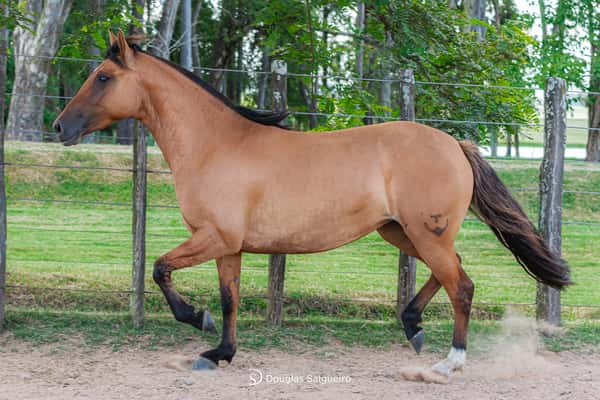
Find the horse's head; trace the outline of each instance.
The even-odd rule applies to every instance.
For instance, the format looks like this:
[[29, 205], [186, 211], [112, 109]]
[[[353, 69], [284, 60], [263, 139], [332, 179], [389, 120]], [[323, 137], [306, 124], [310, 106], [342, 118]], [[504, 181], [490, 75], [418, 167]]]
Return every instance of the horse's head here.
[[142, 100], [142, 88], [136, 68], [136, 57], [135, 50], [130, 47], [122, 31], [119, 31], [117, 37], [110, 31], [110, 38], [111, 46], [104, 61], [91, 73], [78, 92], [59, 115], [53, 125], [61, 142], [66, 146], [77, 144], [83, 136], [97, 130], [102, 129], [119, 120], [127, 118], [139, 118]]

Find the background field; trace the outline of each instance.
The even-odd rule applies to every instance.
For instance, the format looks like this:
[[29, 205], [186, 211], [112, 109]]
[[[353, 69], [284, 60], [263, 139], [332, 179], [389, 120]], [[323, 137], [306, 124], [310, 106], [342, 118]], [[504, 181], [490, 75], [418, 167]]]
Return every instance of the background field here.
[[[23, 166], [17, 164], [72, 165], [91, 167], [129, 168], [131, 164], [130, 148], [82, 144], [77, 150], [66, 150], [53, 144], [27, 145], [10, 142], [7, 147], [8, 239], [8, 289], [9, 323], [24, 336], [32, 335], [34, 326], [49, 326], [33, 337], [49, 339], [56, 330], [63, 332], [68, 326], [80, 328], [98, 340], [111, 325], [126, 326], [131, 279], [131, 173], [127, 171], [71, 169]], [[241, 328], [263, 333], [250, 336], [250, 343], [265, 341], [281, 342], [278, 335], [295, 334], [309, 339], [314, 336], [315, 322], [325, 323], [343, 340], [359, 340], [377, 343], [399, 337], [394, 319], [394, 304], [396, 297], [398, 252], [374, 233], [354, 243], [327, 253], [289, 256], [285, 287], [287, 328], [266, 340], [262, 321], [266, 307], [267, 255], [244, 255], [242, 274]], [[581, 162], [567, 162], [565, 174], [563, 253], [572, 266], [573, 279], [579, 284], [564, 292], [565, 317], [591, 336], [586, 321], [600, 317], [600, 264], [596, 243], [600, 234], [600, 196], [596, 193], [600, 187], [600, 166]], [[500, 319], [507, 304], [514, 304], [526, 314], [534, 312], [535, 284], [485, 226], [470, 216], [458, 238], [457, 247], [467, 271], [475, 283], [475, 319]], [[150, 173], [149, 177], [146, 288], [146, 308], [155, 326], [178, 330], [172, 323], [166, 303], [151, 279], [152, 264], [155, 259], [187, 238], [176, 203], [170, 175]], [[537, 217], [539, 161], [491, 160], [492, 164], [535, 222]], [[213, 262], [175, 273], [175, 286], [197, 305], [206, 305], [218, 318], [219, 303], [217, 274]], [[439, 293], [428, 312], [429, 324], [445, 334], [450, 330], [451, 311], [444, 293]], [[156, 170], [167, 169], [155, 147], [150, 153], [149, 168]], [[426, 280], [429, 270], [423, 265], [418, 265], [418, 287]], [[474, 322], [474, 331], [491, 329], [493, 322]], [[49, 199], [84, 202], [76, 203], [40, 202], [33, 199]], [[364, 335], [364, 329], [373, 330], [373, 335]], [[97, 203], [115, 202], [118, 206]]]

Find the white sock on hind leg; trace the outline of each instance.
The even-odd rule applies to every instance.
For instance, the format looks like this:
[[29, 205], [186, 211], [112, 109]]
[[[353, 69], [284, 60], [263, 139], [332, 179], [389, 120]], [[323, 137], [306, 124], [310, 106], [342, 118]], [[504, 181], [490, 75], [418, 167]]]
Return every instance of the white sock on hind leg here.
[[449, 376], [451, 372], [462, 368], [466, 361], [466, 353], [465, 349], [459, 349], [452, 347], [446, 359], [436, 364], [432, 368], [433, 370], [444, 375]]

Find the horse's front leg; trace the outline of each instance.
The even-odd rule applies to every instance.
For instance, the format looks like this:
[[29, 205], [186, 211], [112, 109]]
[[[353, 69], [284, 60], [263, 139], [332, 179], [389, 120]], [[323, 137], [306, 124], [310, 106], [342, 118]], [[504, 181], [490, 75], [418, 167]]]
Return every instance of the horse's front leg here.
[[206, 227], [198, 230], [186, 241], [171, 251], [160, 257], [155, 263], [153, 275], [154, 280], [159, 286], [165, 297], [176, 320], [187, 323], [201, 330], [216, 333], [214, 321], [207, 310], [195, 311], [194, 307], [186, 302], [173, 286], [171, 275], [173, 271], [202, 263], [216, 258], [220, 258], [229, 253], [236, 253], [240, 249], [232, 250], [225, 242], [214, 227]]
[[202, 353], [200, 358], [193, 364], [193, 369], [199, 369], [214, 368], [220, 360], [227, 360], [230, 364], [236, 351], [236, 328], [237, 310], [240, 298], [239, 293], [240, 280], [241, 258], [240, 254], [235, 255], [227, 256], [217, 259], [217, 264], [219, 276], [223, 322], [222, 340], [218, 347], [212, 350]]

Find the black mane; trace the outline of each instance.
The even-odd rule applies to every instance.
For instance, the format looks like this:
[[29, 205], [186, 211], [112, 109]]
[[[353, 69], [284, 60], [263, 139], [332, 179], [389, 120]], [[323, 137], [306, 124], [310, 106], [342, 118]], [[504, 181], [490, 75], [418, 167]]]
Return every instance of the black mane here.
[[[129, 46], [136, 52], [140, 52], [148, 55], [168, 65], [188, 78], [201, 87], [228, 107], [240, 115], [250, 120], [263, 125], [272, 126], [278, 126], [282, 128], [288, 128], [282, 124], [282, 121], [289, 115], [289, 111], [277, 112], [260, 111], [234, 104], [230, 99], [225, 96], [208, 83], [190, 71], [170, 61], [144, 51], [136, 43], [129, 43]], [[106, 51], [105, 59], [109, 59], [122, 67], [124, 65], [119, 57], [119, 47], [116, 42]]]

